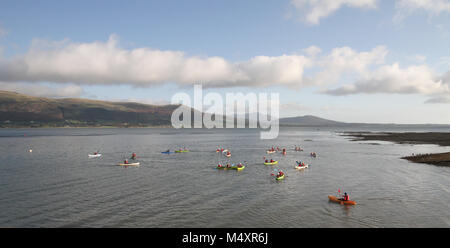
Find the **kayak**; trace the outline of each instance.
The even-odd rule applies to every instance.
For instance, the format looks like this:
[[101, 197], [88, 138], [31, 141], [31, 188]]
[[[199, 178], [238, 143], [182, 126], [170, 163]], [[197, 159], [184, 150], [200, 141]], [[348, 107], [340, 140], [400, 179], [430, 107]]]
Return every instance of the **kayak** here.
[[268, 154], [276, 153], [275, 149], [274, 151], [272, 151], [269, 150], [265, 152]]
[[234, 166], [231, 167], [231, 168], [236, 170], [239, 171], [243, 170], [245, 167], [245, 165], [242, 165], [242, 167]]
[[135, 162], [137, 163], [126, 163], [128, 164], [122, 163], [117, 164], [120, 166], [139, 166], [140, 164], [140, 162]]
[[303, 165], [305, 166], [297, 166], [299, 165], [295, 166], [295, 169], [299, 169], [297, 170], [308, 168], [308, 164]]
[[345, 201], [341, 200], [335, 196], [333, 196], [329, 195], [328, 197], [330, 201], [342, 204], [343, 205], [355, 205], [358, 204], [354, 201]]
[[275, 162], [265, 162], [264, 165], [273, 165], [278, 164], [278, 161], [273, 161]]
[[91, 158], [99, 157], [102, 155], [100, 154], [88, 154], [88, 157]]
[[167, 151], [169, 152], [166, 151], [164, 152], [160, 152], [163, 154], [170, 154], [174, 152]]
[[236, 169], [236, 167], [229, 167], [223, 166], [221, 167], [217, 166], [216, 169], [220, 169], [224, 170], [231, 169]]
[[283, 180], [285, 177], [284, 173], [283, 175], [278, 177], [277, 175], [276, 180]]
[[189, 150], [175, 150], [175, 153], [180, 153], [189, 152]]

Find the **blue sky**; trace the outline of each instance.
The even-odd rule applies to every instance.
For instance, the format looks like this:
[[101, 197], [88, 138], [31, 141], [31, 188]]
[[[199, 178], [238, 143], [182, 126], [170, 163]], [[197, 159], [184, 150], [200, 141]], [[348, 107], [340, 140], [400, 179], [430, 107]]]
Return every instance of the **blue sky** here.
[[[221, 92], [280, 92], [281, 114], [287, 116], [310, 114], [341, 121], [395, 123], [450, 123], [450, 99], [450, 2], [445, 0], [430, 0], [420, 5], [408, 0], [367, 0], [309, 1], [305, 0], [279, 1], [261, 1], [2, 1], [0, 12], [0, 89], [13, 90], [25, 93], [53, 97], [83, 97], [108, 100], [131, 100], [153, 103], [169, 102], [172, 95], [181, 91], [192, 92], [192, 84], [199, 80], [214, 87], [206, 91]], [[164, 53], [160, 57], [152, 52], [137, 56], [147, 59], [144, 65], [165, 64], [164, 71], [156, 66], [148, 72], [139, 70], [143, 65], [131, 53], [143, 48]], [[107, 59], [125, 56], [127, 72], [119, 74], [121, 79], [116, 81], [117, 73]], [[190, 68], [193, 59], [212, 72], [180, 73], [178, 68]], [[95, 63], [92, 67], [82, 65], [86, 55], [78, 56], [85, 44]], [[316, 55], [308, 52], [311, 47], [320, 49]], [[283, 75], [290, 75], [285, 81], [278, 81]], [[337, 7], [330, 11], [329, 4], [333, 4]], [[57, 58], [71, 58], [62, 62]], [[98, 66], [100, 71], [93, 71], [93, 67]], [[22, 67], [27, 62], [26, 73]], [[260, 77], [267, 74], [267, 81]], [[322, 14], [317, 19], [314, 13]]]

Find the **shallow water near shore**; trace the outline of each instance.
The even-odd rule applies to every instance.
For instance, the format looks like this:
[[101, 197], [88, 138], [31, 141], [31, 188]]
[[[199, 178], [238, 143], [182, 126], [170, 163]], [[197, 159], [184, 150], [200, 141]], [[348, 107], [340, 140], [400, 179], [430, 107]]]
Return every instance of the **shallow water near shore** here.
[[[56, 129], [16, 129], [0, 130], [0, 227], [369, 227], [450, 227], [450, 168], [409, 162], [400, 158], [411, 154], [448, 152], [450, 148], [433, 145], [412, 145], [373, 141], [368, 142], [350, 141], [350, 137], [339, 136], [341, 131], [403, 131], [399, 130], [364, 130], [301, 128], [282, 128], [277, 140], [259, 140], [259, 130], [245, 129], [187, 129], [181, 130], [153, 128], [119, 129], [108, 128]], [[338, 189], [349, 193], [351, 199], [359, 203], [355, 206], [343, 206], [328, 201], [327, 195], [336, 194]], [[218, 162], [247, 162], [244, 171], [214, 169]], [[115, 165], [130, 156], [135, 151], [142, 166], [125, 168]], [[276, 154], [268, 155], [264, 151], [272, 146], [287, 147], [287, 155]], [[270, 175], [274, 168], [282, 169], [287, 175], [284, 181], [276, 181]], [[187, 147], [191, 152], [176, 154], [160, 154], [163, 150]], [[215, 152], [218, 146], [229, 149], [233, 155], [229, 159]], [[299, 159], [311, 165], [303, 171], [294, 170], [295, 163]], [[264, 156], [279, 161], [277, 166], [267, 166], [262, 163]], [[99, 158], [88, 158], [88, 154], [98, 150], [103, 155]], [[404, 131], [436, 131], [449, 132], [450, 130], [421, 130], [402, 130]], [[302, 146], [303, 152], [294, 151], [294, 145]], [[309, 153], [315, 151], [318, 158], [310, 158]]]

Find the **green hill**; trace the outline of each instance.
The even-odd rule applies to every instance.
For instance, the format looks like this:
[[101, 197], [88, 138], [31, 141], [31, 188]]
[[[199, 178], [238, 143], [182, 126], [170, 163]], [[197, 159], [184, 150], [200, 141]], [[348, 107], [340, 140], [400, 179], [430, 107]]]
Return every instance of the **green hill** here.
[[0, 91], [0, 127], [56, 127], [73, 126], [77, 127], [92, 126], [158, 126], [171, 125], [170, 119], [172, 111], [180, 105], [153, 105], [125, 102], [113, 102], [82, 99], [58, 99], [38, 97], [34, 97], [7, 91]]

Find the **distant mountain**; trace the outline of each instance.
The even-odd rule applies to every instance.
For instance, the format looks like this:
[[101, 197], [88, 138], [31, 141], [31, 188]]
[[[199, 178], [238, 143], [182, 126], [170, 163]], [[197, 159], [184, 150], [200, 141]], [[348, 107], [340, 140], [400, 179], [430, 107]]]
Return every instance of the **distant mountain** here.
[[[97, 127], [101, 126], [124, 127], [171, 126], [171, 113], [181, 105], [152, 105], [128, 102], [114, 102], [72, 98], [62, 99], [35, 97], [25, 95], [13, 92], [4, 91], [0, 91], [0, 127]], [[336, 127], [341, 126], [350, 127], [425, 127], [447, 127], [450, 125], [420, 124], [381, 124], [359, 123], [348, 123], [329, 120], [314, 116], [306, 115], [306, 116], [283, 118], [279, 119], [280, 126], [309, 126], [318, 127], [331, 126]], [[248, 126], [249, 117], [259, 116], [257, 112], [252, 114], [236, 115], [235, 126], [237, 123], [237, 119], [245, 119], [246, 126]], [[191, 120], [194, 121], [194, 113], [199, 111], [189, 108], [191, 111]], [[204, 118], [211, 118], [211, 114], [203, 113]], [[227, 119], [223, 116], [224, 123]]]
[[171, 125], [171, 113], [180, 105], [150, 105], [137, 103], [123, 102], [113, 102], [82, 99], [56, 99], [50, 98], [34, 97], [7, 91], [0, 91], [0, 127], [17, 127], [70, 126], [75, 126], [79, 127], [86, 126], [152, 126]]
[[322, 118], [310, 115], [304, 115], [306, 116], [294, 117], [283, 118], [279, 119], [279, 121], [280, 125], [287, 126], [339, 126], [350, 125], [349, 123], [339, 122]]

